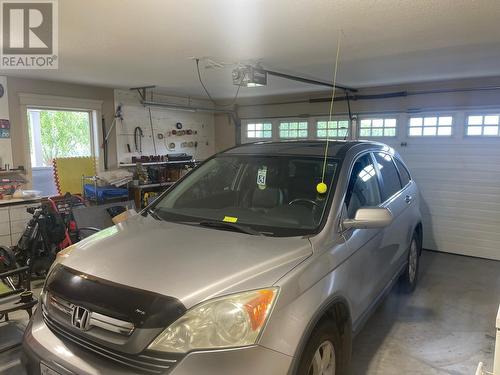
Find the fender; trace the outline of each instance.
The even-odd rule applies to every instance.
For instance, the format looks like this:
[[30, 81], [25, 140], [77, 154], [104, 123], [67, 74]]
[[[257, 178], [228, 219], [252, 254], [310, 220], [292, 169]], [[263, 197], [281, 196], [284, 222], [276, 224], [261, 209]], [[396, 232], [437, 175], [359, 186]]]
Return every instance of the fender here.
[[[352, 334], [352, 325], [350, 307], [347, 299], [339, 295], [335, 295], [326, 299], [319, 308], [318, 308], [313, 317], [308, 323], [306, 328], [302, 335], [293, 357], [292, 363], [288, 372], [288, 375], [295, 375], [297, 372], [300, 360], [305, 347], [314, 329], [319, 322], [336, 303], [341, 303], [347, 308], [347, 319], [348, 335], [347, 337], [350, 345]], [[340, 333], [344, 338], [345, 331]], [[349, 357], [351, 348], [348, 347]]]

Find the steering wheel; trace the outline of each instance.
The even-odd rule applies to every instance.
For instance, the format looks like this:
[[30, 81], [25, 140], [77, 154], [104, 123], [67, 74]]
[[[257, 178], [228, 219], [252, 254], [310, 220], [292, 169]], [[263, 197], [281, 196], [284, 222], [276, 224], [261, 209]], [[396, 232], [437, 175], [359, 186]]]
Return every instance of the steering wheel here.
[[289, 202], [288, 205], [291, 205], [302, 202], [303, 203], [308, 203], [316, 207], [316, 208], [320, 208], [319, 204], [313, 200], [304, 198], [296, 198]]

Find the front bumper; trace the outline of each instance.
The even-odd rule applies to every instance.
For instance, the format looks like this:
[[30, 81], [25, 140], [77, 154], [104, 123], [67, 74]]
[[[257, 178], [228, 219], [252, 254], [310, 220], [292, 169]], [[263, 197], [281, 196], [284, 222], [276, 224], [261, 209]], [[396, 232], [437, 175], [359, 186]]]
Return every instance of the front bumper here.
[[[60, 374], [135, 374], [134, 369], [127, 368], [103, 358], [84, 349], [73, 343], [64, 341], [57, 336], [46, 326], [41, 315], [41, 309], [37, 309], [25, 332], [23, 343], [23, 356], [22, 361], [27, 370], [28, 374], [40, 374], [40, 361]], [[171, 375], [216, 374], [238, 374], [242, 375], [267, 374], [278, 375], [287, 373], [292, 361], [292, 357], [257, 345], [252, 347], [238, 349], [206, 351], [189, 353], [170, 370], [165, 373]]]

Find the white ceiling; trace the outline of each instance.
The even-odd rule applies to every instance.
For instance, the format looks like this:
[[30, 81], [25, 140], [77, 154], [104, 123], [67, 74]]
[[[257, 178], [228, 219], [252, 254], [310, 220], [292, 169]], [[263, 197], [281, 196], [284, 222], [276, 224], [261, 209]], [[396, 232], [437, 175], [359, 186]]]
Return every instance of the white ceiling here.
[[[353, 86], [365, 86], [456, 78], [500, 75], [500, 0], [141, 0], [59, 0], [59, 71], [3, 71], [4, 74], [118, 87], [127, 87], [154, 84], [159, 86], [166, 92], [184, 95], [204, 96], [198, 81], [192, 56], [209, 56], [218, 61], [231, 62], [259, 60], [267, 68], [314, 77], [331, 81], [338, 30], [343, 29], [338, 82]], [[236, 90], [231, 81], [232, 66], [218, 70], [202, 68], [202, 74], [214, 98], [231, 98]], [[270, 77], [267, 88], [241, 88], [240, 96], [270, 95], [317, 90], [319, 88]]]

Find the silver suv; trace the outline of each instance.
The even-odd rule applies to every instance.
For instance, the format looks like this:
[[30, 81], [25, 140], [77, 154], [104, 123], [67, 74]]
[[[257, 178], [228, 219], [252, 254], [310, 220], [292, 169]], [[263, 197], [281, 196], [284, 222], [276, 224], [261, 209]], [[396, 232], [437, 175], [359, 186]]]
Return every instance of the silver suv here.
[[29, 373], [56, 374], [239, 374], [344, 374], [349, 363], [352, 338], [385, 293], [398, 279], [404, 291], [415, 289], [422, 238], [422, 229], [418, 189], [399, 156], [387, 145], [369, 142], [329, 142], [325, 158], [325, 141], [301, 141], [297, 142], [264, 142], [239, 146], [215, 155], [186, 176], [144, 211], [126, 222], [104, 230], [61, 252], [46, 281], [40, 303], [25, 333], [23, 361]]

